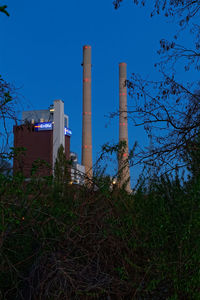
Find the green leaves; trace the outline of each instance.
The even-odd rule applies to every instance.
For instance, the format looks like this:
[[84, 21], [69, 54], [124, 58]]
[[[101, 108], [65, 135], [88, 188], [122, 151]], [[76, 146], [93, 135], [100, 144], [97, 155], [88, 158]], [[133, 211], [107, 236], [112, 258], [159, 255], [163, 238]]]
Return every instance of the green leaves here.
[[[151, 191], [148, 192], [141, 187], [135, 195], [129, 195], [120, 190], [105, 193], [104, 188], [94, 191], [86, 188], [70, 185], [60, 193], [57, 182], [44, 178], [27, 181], [19, 174], [11, 178], [0, 176], [0, 228], [1, 232], [0, 263], [0, 284], [3, 294], [15, 285], [16, 287], [12, 299], [22, 292], [20, 285], [24, 286], [23, 278], [29, 276], [30, 282], [35, 282], [34, 272], [40, 280], [36, 282], [38, 294], [35, 298], [42, 299], [47, 291], [52, 294], [53, 298], [58, 297], [73, 298], [74, 293], [81, 292], [84, 298], [89, 291], [96, 293], [97, 297], [111, 293], [125, 299], [145, 299], [163, 298], [168, 299], [198, 299], [197, 292], [200, 285], [199, 269], [200, 257], [200, 239], [199, 235], [200, 217], [200, 185], [198, 181], [188, 187], [181, 185], [177, 178], [173, 179], [163, 177], [152, 182]], [[50, 282], [45, 281], [51, 272]], [[62, 289], [62, 296], [58, 296]], [[72, 283], [67, 278], [72, 278]], [[62, 282], [67, 282], [65, 287]], [[80, 279], [77, 274], [81, 274]]]

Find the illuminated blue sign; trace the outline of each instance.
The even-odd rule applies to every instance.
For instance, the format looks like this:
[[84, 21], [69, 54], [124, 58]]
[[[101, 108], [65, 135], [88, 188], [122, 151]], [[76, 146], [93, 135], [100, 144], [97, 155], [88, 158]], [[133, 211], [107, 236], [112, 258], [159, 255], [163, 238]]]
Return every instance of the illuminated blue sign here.
[[43, 122], [35, 124], [35, 126], [34, 126], [36, 131], [50, 130], [54, 129], [53, 128], [52, 122]]
[[72, 131], [68, 128], [65, 127], [64, 130], [65, 135], [71, 136], [72, 135]]
[[[51, 122], [43, 122], [35, 124], [35, 131], [40, 131], [53, 130], [53, 123]], [[70, 136], [72, 135], [72, 131], [68, 128], [65, 127], [64, 130], [64, 134]]]

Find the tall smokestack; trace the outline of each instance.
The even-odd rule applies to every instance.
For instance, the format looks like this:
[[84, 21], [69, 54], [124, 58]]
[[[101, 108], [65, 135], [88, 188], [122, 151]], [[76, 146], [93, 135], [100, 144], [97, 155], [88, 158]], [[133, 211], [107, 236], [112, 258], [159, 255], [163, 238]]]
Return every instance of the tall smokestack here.
[[119, 179], [118, 177], [119, 186], [122, 187], [124, 183], [125, 185], [126, 183], [126, 188], [127, 192], [131, 192], [130, 181], [130, 173], [128, 159], [129, 152], [128, 149], [128, 132], [127, 111], [127, 88], [126, 84], [127, 76], [127, 67], [126, 63], [120, 63], [119, 66], [119, 142], [123, 142], [122, 141], [126, 142], [126, 146], [124, 148], [123, 146], [123, 151], [118, 154], [118, 165]]
[[86, 174], [89, 178], [92, 178], [92, 136], [91, 115], [91, 46], [85, 45], [87, 46], [83, 46], [83, 109], [82, 130], [82, 165], [84, 165]]

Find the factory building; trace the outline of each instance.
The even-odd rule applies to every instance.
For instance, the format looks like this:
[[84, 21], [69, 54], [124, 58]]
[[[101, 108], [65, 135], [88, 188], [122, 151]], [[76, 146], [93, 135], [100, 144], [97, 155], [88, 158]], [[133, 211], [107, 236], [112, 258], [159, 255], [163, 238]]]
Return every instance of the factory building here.
[[49, 109], [44, 110], [24, 111], [22, 114], [22, 123], [18, 126], [14, 126], [13, 130], [14, 134], [14, 148], [22, 147], [26, 149], [23, 154], [21, 152], [14, 160], [13, 168], [14, 172], [21, 171], [26, 177], [30, 177], [33, 163], [39, 160], [45, 161], [47, 164], [40, 167], [39, 173], [44, 176], [53, 174], [53, 168], [57, 155], [57, 151], [61, 144], [63, 145], [67, 161], [70, 159], [70, 139], [72, 132], [69, 128], [69, 118], [64, 112], [64, 102], [56, 99]]
[[[19, 126], [14, 126], [14, 148], [22, 147], [26, 148], [25, 154], [14, 159], [14, 172], [21, 170], [26, 177], [30, 177], [33, 163], [39, 159], [44, 161], [50, 166], [39, 173], [43, 175], [49, 175], [54, 173], [54, 167], [59, 147], [63, 145], [67, 161], [71, 161], [71, 181], [77, 184], [85, 184], [90, 183], [93, 176], [92, 147], [92, 81], [91, 46], [85, 45], [83, 48], [83, 60], [82, 64], [83, 70], [83, 85], [82, 83], [83, 93], [82, 120], [82, 165], [78, 164], [77, 155], [73, 152], [70, 153], [70, 138], [72, 133], [69, 127], [69, 120], [68, 116], [64, 114], [64, 103], [60, 100], [55, 100], [52, 106], [48, 110], [24, 111], [22, 115], [22, 124]], [[123, 148], [118, 154], [118, 175], [117, 184], [120, 188], [124, 187], [128, 193], [131, 193], [130, 178], [129, 153], [128, 142], [128, 129], [127, 106], [127, 66], [124, 62], [119, 64], [119, 143], [125, 144]]]

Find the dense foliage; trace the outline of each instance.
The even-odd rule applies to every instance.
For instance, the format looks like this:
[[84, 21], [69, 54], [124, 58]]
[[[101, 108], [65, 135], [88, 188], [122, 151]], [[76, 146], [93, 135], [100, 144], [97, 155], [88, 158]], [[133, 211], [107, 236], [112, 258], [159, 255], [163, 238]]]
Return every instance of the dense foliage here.
[[200, 238], [199, 234], [200, 218], [200, 178], [185, 184], [180, 184], [179, 178], [172, 179], [165, 177], [153, 180], [148, 190], [141, 184], [135, 195], [129, 195], [123, 190], [111, 190], [107, 184], [103, 185], [103, 178], [101, 178], [101, 188], [95, 190], [56, 181], [50, 177], [40, 178], [33, 176], [30, 181], [25, 181], [21, 173], [12, 177], [0, 176], [0, 229], [1, 233], [0, 246], [0, 290], [2, 299], [117, 299], [171, 299], [199, 299], [200, 289]]

